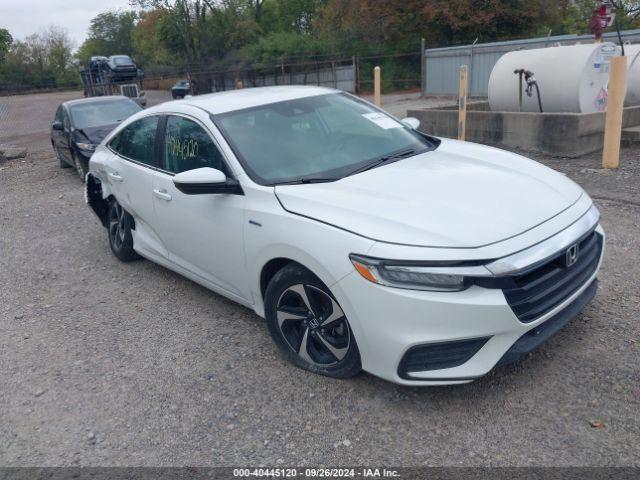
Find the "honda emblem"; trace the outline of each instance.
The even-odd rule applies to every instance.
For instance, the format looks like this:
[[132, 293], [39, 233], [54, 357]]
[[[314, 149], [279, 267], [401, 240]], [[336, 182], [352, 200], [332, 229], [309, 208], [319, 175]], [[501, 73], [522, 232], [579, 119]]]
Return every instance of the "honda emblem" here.
[[576, 263], [578, 259], [579, 255], [579, 248], [578, 244], [573, 245], [567, 249], [566, 253], [565, 260], [566, 267], [570, 267]]

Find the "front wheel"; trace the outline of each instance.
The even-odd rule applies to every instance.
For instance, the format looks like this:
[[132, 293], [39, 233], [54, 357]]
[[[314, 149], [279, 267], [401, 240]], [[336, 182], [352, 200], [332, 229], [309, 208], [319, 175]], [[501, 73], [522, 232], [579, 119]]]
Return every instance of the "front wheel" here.
[[268, 328], [273, 339], [287, 359], [299, 367], [316, 373], [336, 378], [349, 378], [361, 372], [361, 362], [357, 344], [345, 314], [324, 283], [308, 270], [300, 265], [291, 263], [278, 272], [269, 283], [265, 296], [265, 310]]
[[140, 258], [133, 248], [133, 239], [132, 232], [134, 225], [134, 221], [132, 216], [122, 208], [114, 197], [109, 206], [108, 219], [108, 233], [110, 246], [113, 253], [118, 259], [124, 262], [132, 261]]
[[70, 168], [70, 165], [66, 162], [63, 159], [57, 147], [53, 146], [54, 154], [59, 164], [60, 169], [61, 168]]
[[73, 152], [72, 153], [72, 157], [75, 169], [83, 183], [86, 181], [86, 168], [84, 162], [81, 157], [77, 154]]

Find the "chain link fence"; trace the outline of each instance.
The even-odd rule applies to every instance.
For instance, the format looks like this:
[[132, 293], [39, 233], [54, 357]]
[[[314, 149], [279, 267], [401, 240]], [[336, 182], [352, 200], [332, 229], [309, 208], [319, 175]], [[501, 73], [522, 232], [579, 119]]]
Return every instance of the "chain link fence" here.
[[[384, 92], [403, 90], [419, 89], [421, 85], [421, 52], [403, 53], [374, 55], [356, 55], [348, 57], [325, 57], [297, 59], [291, 59], [265, 64], [212, 66], [208, 64], [176, 65], [155, 66], [146, 70], [146, 76], [142, 84], [143, 88], [149, 90], [169, 90], [178, 80], [190, 79], [194, 87], [194, 93], [199, 94], [229, 90], [233, 89], [277, 85], [314, 85], [330, 87], [357, 94], [373, 92], [373, 68], [380, 65], [382, 72], [382, 88]], [[81, 88], [81, 79], [78, 71], [77, 83], [70, 83], [61, 88], [52, 81], [32, 82], [28, 79], [5, 81], [0, 77], [0, 95], [6, 95], [65, 90]]]

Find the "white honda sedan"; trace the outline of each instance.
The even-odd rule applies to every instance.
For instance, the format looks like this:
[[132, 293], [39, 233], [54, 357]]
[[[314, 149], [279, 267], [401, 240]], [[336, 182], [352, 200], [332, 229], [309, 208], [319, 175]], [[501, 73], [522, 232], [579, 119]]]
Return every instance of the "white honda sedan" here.
[[522, 156], [475, 144], [436, 138], [418, 132], [416, 119], [400, 121], [359, 98], [328, 88], [287, 86], [239, 90], [174, 101], [144, 110], [126, 120], [103, 141], [91, 158], [86, 187], [87, 201], [107, 230], [112, 253], [125, 262], [143, 256], [249, 308], [266, 319], [269, 332], [285, 357], [302, 369], [334, 377], [352, 377], [362, 369], [393, 382], [411, 385], [461, 384], [480, 377], [499, 364], [511, 362], [538, 346], [574, 318], [597, 293], [596, 275], [603, 255], [604, 233], [599, 223], [599, 212], [587, 194], [568, 178]]

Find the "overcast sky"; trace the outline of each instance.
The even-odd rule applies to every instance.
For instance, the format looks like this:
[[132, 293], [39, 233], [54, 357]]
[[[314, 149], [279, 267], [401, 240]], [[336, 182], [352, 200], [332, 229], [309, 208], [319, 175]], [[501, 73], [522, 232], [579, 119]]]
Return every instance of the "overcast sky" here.
[[14, 38], [22, 40], [27, 36], [51, 25], [56, 25], [66, 28], [77, 49], [86, 37], [90, 20], [98, 13], [112, 9], [129, 9], [129, 0], [0, 0], [0, 28], [7, 28]]

